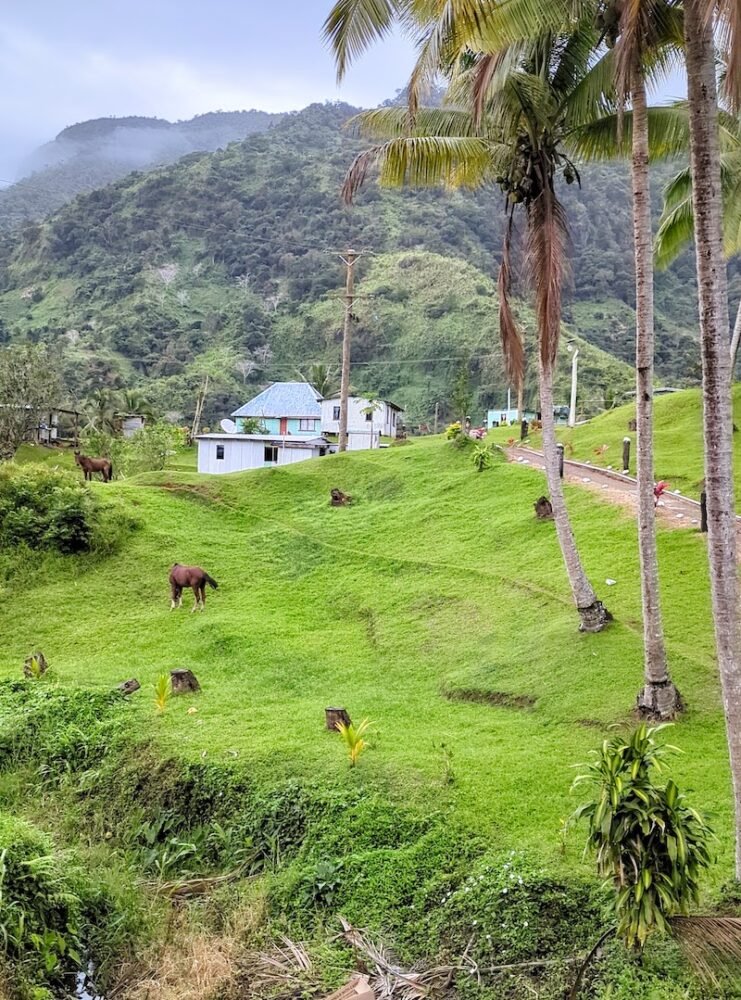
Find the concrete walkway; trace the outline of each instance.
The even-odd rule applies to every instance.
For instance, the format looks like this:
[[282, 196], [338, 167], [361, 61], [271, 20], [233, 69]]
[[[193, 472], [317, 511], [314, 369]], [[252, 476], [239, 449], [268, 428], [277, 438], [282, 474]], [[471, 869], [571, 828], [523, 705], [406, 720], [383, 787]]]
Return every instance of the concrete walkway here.
[[[637, 484], [635, 478], [617, 471], [595, 466], [587, 462], [564, 459], [564, 479], [597, 493], [610, 502], [620, 505], [636, 514], [637, 506]], [[666, 527], [692, 527], [699, 531], [700, 521], [700, 503], [684, 495], [670, 488], [659, 501], [656, 514]], [[510, 461], [544, 470], [543, 454], [524, 445], [504, 449]], [[741, 517], [737, 516], [737, 537], [741, 543]]]

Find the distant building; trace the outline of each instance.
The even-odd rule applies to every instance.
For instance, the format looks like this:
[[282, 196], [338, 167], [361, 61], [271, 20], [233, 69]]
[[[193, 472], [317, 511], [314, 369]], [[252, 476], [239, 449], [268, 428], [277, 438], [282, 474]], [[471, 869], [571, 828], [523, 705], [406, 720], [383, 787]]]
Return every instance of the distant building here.
[[[518, 409], [503, 407], [499, 409], [490, 409], [487, 413], [487, 427], [514, 425], [518, 423]], [[569, 407], [565, 405], [554, 406], [554, 417], [556, 424], [567, 424], [569, 415]], [[530, 409], [523, 409], [523, 417], [529, 423], [540, 418], [540, 413]]]
[[[198, 472], [216, 474], [289, 464], [324, 455], [337, 448], [323, 435], [337, 435], [339, 431], [339, 396], [324, 400], [312, 385], [302, 382], [275, 382], [231, 414], [237, 428], [235, 433], [213, 433], [198, 436]], [[348, 399], [348, 450], [356, 450], [378, 447], [381, 436], [396, 438], [399, 429], [401, 408], [388, 401], [377, 401], [376, 408], [363, 413], [373, 404], [371, 400], [355, 396]]]
[[[371, 400], [365, 397], [351, 396], [348, 399], [348, 450], [358, 450], [378, 447], [381, 437], [389, 437], [394, 439], [398, 436], [403, 409], [390, 401], [382, 400]], [[323, 400], [321, 404], [321, 433], [339, 435], [340, 405], [340, 398], [338, 393], [331, 397]]]
[[118, 414], [116, 420], [122, 435], [125, 438], [131, 438], [140, 430], [145, 426], [146, 418], [140, 414]]

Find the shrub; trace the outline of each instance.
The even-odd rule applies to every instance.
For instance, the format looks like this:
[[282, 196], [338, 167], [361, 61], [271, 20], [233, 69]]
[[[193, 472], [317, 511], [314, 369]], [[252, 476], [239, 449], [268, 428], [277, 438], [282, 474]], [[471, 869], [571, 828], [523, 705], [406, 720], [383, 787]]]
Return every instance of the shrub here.
[[446, 427], [445, 436], [447, 440], [453, 440], [462, 434], [462, 426], [460, 421], [455, 421]]
[[90, 490], [71, 473], [42, 466], [25, 466], [20, 468], [10, 464], [0, 469], [0, 548], [24, 545], [34, 549], [51, 549], [66, 554], [86, 551], [92, 548], [98, 512], [98, 506]]

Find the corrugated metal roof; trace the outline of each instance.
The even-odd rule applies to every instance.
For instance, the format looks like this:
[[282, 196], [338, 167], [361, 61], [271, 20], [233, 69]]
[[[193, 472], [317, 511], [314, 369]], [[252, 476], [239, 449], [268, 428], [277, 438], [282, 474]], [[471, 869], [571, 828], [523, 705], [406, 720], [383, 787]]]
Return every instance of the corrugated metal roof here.
[[260, 393], [249, 402], [232, 413], [231, 417], [302, 418], [321, 418], [321, 397], [315, 388], [308, 383], [302, 382], [275, 382]]

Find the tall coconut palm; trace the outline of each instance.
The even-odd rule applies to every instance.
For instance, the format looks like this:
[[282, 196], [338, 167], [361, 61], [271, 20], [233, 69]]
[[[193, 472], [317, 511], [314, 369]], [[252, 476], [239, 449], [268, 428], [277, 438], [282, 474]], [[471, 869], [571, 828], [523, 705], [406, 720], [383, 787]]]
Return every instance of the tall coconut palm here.
[[616, 84], [619, 99], [630, 101], [632, 111], [631, 152], [632, 201], [636, 299], [636, 399], [638, 534], [642, 597], [644, 668], [644, 685], [638, 697], [639, 711], [648, 716], [666, 719], [674, 716], [681, 710], [681, 698], [669, 674], [659, 591], [659, 574], [655, 518], [653, 445], [653, 403], [655, 342], [654, 329], [654, 282], [649, 165], [649, 127], [646, 86], [647, 63], [656, 55], [658, 45], [672, 40], [673, 11], [664, 0], [609, 0], [600, 12], [608, 45], [615, 43]]
[[[703, 382], [703, 413], [708, 524], [708, 546], [715, 639], [726, 721], [734, 789], [736, 824], [736, 877], [741, 878], [741, 664], [739, 657], [739, 628], [735, 506], [732, 469], [732, 415], [730, 385], [731, 371], [728, 344], [729, 325], [726, 268], [723, 254], [721, 172], [713, 14], [716, 4], [706, 0], [684, 0], [685, 54], [688, 84], [690, 146]], [[741, 81], [737, 2], [728, 0], [720, 6], [727, 27], [727, 92], [737, 107]]]
[[345, 198], [351, 201], [373, 165], [379, 166], [382, 184], [479, 186], [496, 181], [507, 195], [508, 226], [500, 278], [500, 323], [511, 382], [520, 384], [523, 360], [522, 345], [509, 303], [510, 236], [519, 210], [524, 217], [526, 236], [526, 265], [534, 293], [538, 330], [538, 368], [546, 472], [558, 537], [582, 630], [601, 631], [609, 617], [588, 579], [577, 550], [559, 478], [554, 418], [553, 379], [560, 334], [562, 285], [567, 266], [566, 247], [568, 236], [565, 215], [555, 187], [559, 179], [572, 184], [579, 176], [567, 153], [568, 142], [584, 123], [602, 110], [602, 82], [591, 66], [591, 53], [597, 37], [591, 16], [583, 19], [568, 36], [552, 33], [519, 47], [504, 58], [469, 56], [456, 81], [456, 92], [463, 93], [468, 86], [475, 113], [461, 108], [415, 109], [410, 134], [410, 113], [404, 109], [386, 109], [362, 114], [355, 122], [363, 133], [387, 141], [358, 156], [349, 170], [344, 187]]

